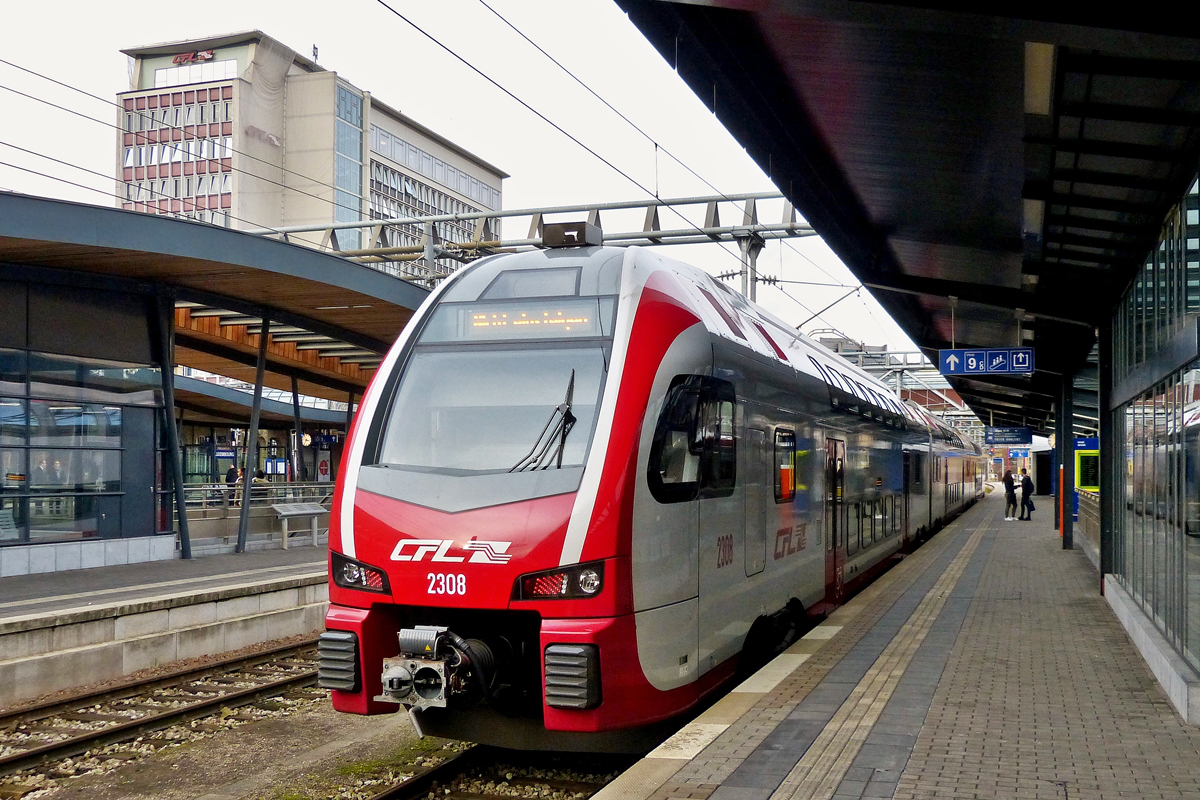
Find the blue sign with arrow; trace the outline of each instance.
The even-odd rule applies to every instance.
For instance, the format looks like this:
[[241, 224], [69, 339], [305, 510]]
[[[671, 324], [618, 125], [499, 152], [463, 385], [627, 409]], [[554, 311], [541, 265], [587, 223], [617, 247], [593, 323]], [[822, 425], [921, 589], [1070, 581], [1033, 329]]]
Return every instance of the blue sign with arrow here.
[[987, 350], [971, 349], [945, 349], [939, 351], [939, 372], [944, 375], [993, 374], [1028, 374], [1034, 371], [1034, 352], [1032, 348], [996, 348]]

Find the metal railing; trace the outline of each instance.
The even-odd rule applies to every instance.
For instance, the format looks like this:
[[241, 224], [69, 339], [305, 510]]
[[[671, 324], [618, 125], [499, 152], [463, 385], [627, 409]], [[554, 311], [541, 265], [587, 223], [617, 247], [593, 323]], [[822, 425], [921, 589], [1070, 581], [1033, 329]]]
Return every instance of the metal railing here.
[[1078, 522], [1074, 529], [1086, 547], [1090, 548], [1097, 557], [1100, 551], [1100, 506], [1098, 493], [1078, 489]]
[[[258, 508], [268, 508], [274, 504], [291, 503], [317, 503], [329, 507], [335, 487], [332, 482], [287, 483], [265, 483], [253, 485], [250, 490], [249, 504], [252, 510]], [[222, 483], [208, 484], [189, 484], [184, 487], [185, 501], [189, 519], [205, 517], [218, 510], [239, 509], [242, 502], [244, 491], [241, 485], [232, 488]]]

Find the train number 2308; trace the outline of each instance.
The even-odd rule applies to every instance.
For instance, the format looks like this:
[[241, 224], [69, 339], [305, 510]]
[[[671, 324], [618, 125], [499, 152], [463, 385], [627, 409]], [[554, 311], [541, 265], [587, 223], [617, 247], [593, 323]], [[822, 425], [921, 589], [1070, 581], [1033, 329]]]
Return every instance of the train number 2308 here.
[[723, 535], [717, 537], [717, 563], [716, 565], [718, 569], [731, 565], [734, 561], [734, 541], [732, 535]]
[[427, 593], [442, 595], [466, 595], [466, 575], [460, 574], [428, 573], [427, 578], [429, 582]]

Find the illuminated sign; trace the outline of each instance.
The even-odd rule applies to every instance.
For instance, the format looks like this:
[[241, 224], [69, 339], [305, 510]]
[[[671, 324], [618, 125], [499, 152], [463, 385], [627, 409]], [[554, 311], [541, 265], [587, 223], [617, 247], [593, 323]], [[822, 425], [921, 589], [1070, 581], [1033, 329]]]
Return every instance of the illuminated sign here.
[[209, 50], [188, 52], [175, 55], [173, 59], [173, 64], [184, 64], [197, 63], [207, 61], [214, 59], [214, 50]]
[[612, 301], [602, 303], [595, 298], [539, 298], [526, 300], [509, 300], [446, 304], [437, 310], [422, 335], [422, 343], [457, 341], [493, 341], [527, 339], [567, 339], [603, 336], [605, 326], [600, 325], [602, 313], [610, 321], [612, 313]]

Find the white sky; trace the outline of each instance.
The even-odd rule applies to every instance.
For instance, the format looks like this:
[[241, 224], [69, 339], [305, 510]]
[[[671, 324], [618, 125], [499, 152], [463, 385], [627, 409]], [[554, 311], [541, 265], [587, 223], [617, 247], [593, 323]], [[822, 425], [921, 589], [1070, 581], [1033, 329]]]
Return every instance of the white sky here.
[[[31, 4], [0, 0], [0, 58], [107, 99], [128, 88], [127, 60], [119, 49], [258, 28], [307, 56], [317, 44], [320, 64], [512, 175], [503, 185], [505, 209], [649, 198], [645, 192], [520, 105], [373, 0], [326, 2], [243, 0], [233, 3], [144, 6], [111, 0], [63, 0]], [[776, 188], [610, 0], [487, 0], [491, 6], [723, 194], [772, 190]], [[654, 145], [581, 88], [475, 0], [390, 0], [394, 8], [640, 183], [664, 198], [715, 193], [660, 152], [656, 163]], [[115, 129], [13, 94], [10, 88], [114, 124], [117, 109], [0, 63], [0, 160], [110, 192], [115, 164]], [[758, 302], [795, 326], [858, 283], [819, 238], [768, 244], [758, 259], [759, 273], [788, 280], [832, 283], [840, 286], [786, 285], [799, 304], [771, 285], [759, 285]], [[857, 340], [901, 350], [916, 349], [865, 289], [803, 326], [805, 332], [834, 326]], [[0, 189], [111, 206], [104, 195], [0, 165]], [[667, 248], [669, 254], [718, 274], [739, 269], [735, 246], [704, 245]], [[607, 215], [602, 220], [607, 229], [641, 229], [641, 212]], [[781, 202], [760, 204], [760, 222], [781, 222]], [[13, 145], [100, 173], [92, 174], [15, 150]], [[665, 210], [660, 217], [664, 228], [686, 226]], [[508, 222], [508, 237], [523, 235], [524, 222]], [[723, 206], [722, 223], [741, 222]]]

